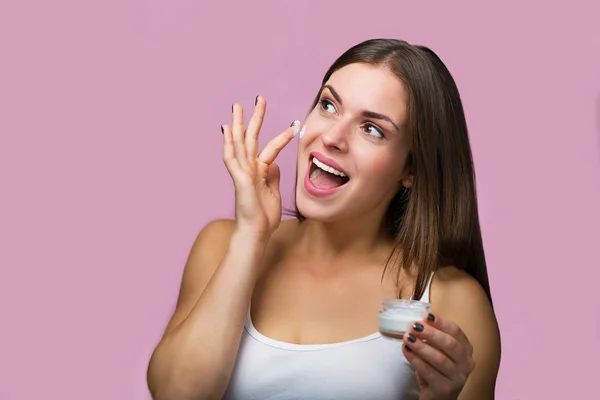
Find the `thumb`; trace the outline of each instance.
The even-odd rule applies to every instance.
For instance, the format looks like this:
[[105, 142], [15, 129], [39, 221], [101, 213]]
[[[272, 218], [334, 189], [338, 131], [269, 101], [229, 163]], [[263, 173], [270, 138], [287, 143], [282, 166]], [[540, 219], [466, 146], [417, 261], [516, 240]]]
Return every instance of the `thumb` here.
[[279, 194], [280, 172], [280, 170], [277, 164], [271, 164], [268, 169], [266, 181], [266, 185], [275, 193]]

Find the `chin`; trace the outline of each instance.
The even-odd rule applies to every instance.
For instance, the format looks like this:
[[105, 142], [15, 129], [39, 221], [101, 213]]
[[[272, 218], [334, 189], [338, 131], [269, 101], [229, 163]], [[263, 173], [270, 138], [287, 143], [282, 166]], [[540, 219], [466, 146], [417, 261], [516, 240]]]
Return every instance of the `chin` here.
[[321, 201], [323, 200], [315, 199], [303, 192], [303, 188], [299, 187], [296, 191], [296, 206], [299, 212], [307, 219], [323, 222], [333, 222], [338, 221], [344, 218], [345, 213], [342, 206], [342, 202], [338, 202], [326, 204]]

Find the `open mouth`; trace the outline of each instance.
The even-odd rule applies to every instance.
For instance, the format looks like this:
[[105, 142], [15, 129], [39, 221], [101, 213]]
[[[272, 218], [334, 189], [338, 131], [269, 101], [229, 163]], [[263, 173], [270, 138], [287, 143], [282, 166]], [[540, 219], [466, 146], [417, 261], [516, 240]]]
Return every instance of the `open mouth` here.
[[316, 188], [323, 189], [331, 189], [342, 186], [348, 182], [350, 178], [340, 171], [323, 163], [314, 157], [311, 157], [310, 161], [311, 161], [309, 178], [311, 182]]

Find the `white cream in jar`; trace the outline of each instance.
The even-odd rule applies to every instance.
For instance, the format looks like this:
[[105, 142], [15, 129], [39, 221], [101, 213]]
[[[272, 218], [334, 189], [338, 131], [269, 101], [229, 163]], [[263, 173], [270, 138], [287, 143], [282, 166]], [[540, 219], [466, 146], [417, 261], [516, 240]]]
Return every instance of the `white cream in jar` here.
[[431, 310], [431, 304], [414, 300], [388, 299], [383, 301], [383, 309], [379, 314], [379, 330], [381, 334], [387, 337], [401, 340], [403, 336], [415, 322], [422, 321]]

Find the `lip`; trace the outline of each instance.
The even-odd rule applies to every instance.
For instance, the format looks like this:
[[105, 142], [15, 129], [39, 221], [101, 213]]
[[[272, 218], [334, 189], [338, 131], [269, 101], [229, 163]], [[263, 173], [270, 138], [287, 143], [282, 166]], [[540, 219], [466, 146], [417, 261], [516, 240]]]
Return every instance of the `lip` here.
[[310, 179], [310, 174], [312, 159], [314, 157], [320, 161], [344, 173], [347, 177], [347, 173], [334, 161], [328, 158], [317, 152], [312, 152], [309, 156], [309, 163], [306, 170], [304, 181], [304, 187], [307, 192], [312, 195], [316, 197], [325, 197], [330, 196], [336, 193], [342, 189], [344, 185], [329, 189], [325, 189], [319, 188], [314, 185]]
[[325, 156], [318, 152], [311, 152], [309, 156], [309, 162], [312, 162], [313, 157], [325, 164], [343, 173], [348, 177], [349, 176], [347, 172], [337, 163], [333, 160]]

